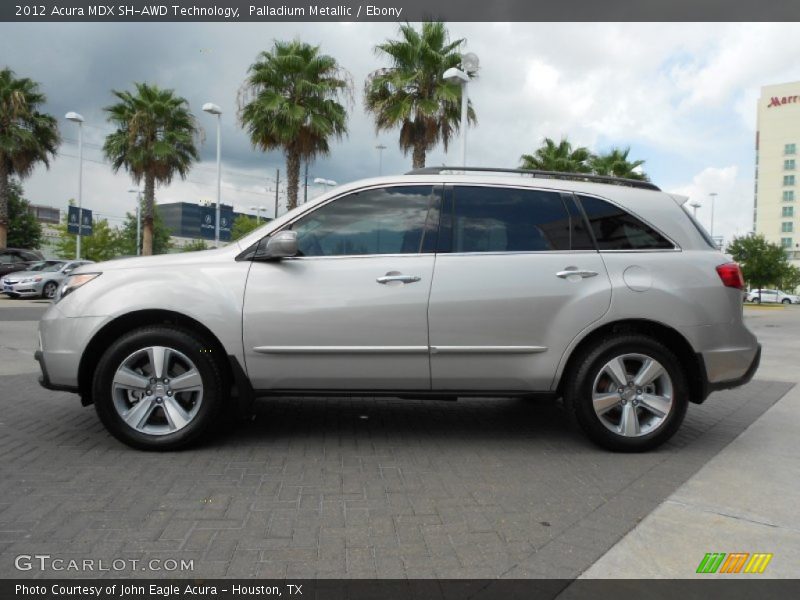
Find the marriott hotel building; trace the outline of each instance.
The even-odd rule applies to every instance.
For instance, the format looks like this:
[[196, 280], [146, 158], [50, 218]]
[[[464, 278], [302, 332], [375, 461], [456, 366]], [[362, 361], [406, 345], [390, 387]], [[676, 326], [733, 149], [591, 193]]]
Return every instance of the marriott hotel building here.
[[756, 233], [763, 234], [768, 241], [779, 244], [785, 249], [793, 264], [800, 265], [800, 83], [796, 82], [762, 87], [758, 105], [757, 116], [754, 227]]

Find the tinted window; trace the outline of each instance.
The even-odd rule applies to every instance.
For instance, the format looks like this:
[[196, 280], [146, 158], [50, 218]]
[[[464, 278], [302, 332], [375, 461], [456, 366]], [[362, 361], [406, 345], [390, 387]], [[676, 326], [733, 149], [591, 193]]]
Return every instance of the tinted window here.
[[578, 196], [588, 219], [599, 250], [632, 250], [655, 249], [670, 249], [675, 246], [650, 227], [622, 209], [608, 202], [590, 196]]
[[297, 232], [299, 256], [327, 256], [393, 254], [409, 254], [421, 252], [427, 221], [429, 230], [434, 230], [438, 222], [437, 210], [431, 210], [434, 196], [432, 186], [404, 186], [366, 190], [344, 196], [314, 211], [294, 224], [291, 228]]
[[454, 216], [452, 226], [452, 252], [499, 252], [565, 250], [570, 250], [570, 218], [559, 193], [530, 190], [505, 188], [459, 186], [455, 188]]

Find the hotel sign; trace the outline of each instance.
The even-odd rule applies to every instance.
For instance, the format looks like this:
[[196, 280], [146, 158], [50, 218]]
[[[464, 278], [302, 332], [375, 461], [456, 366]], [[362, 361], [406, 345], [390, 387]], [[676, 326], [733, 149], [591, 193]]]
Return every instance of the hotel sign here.
[[797, 95], [793, 96], [787, 96], [779, 97], [775, 96], [771, 97], [769, 102], [768, 107], [779, 106], [789, 104], [796, 104], [800, 103], [800, 96]]

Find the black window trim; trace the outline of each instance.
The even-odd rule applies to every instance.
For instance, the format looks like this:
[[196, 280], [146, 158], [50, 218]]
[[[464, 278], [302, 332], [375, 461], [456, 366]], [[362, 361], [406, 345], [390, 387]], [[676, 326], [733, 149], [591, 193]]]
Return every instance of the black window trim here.
[[[682, 252], [682, 248], [672, 238], [650, 222], [635, 212], [613, 200], [594, 193], [590, 193], [582, 192], [572, 192], [575, 198], [575, 201], [583, 214], [591, 235], [596, 247], [600, 253], [642, 253], [665, 252]], [[583, 206], [580, 200], [580, 196], [592, 197], [609, 203], [640, 221], [652, 229], [670, 243], [673, 247], [669, 248], [629, 249], [608, 250], [600, 249], [596, 239], [595, 238], [593, 229]]]

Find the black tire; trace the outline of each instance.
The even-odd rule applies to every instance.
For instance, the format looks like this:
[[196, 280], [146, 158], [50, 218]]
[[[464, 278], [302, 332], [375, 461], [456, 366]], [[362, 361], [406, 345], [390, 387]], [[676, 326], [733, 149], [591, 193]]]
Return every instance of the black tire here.
[[[143, 327], [123, 335], [110, 346], [102, 356], [95, 371], [93, 382], [93, 400], [99, 418], [112, 435], [127, 445], [144, 450], [173, 450], [195, 443], [210, 435], [220, 421], [220, 414], [226, 399], [226, 389], [224, 371], [220, 363], [220, 359], [199, 336], [181, 329], [165, 325]], [[163, 346], [176, 350], [194, 363], [202, 382], [202, 399], [193, 417], [186, 425], [174, 432], [157, 435], [152, 435], [133, 428], [125, 422], [115, 404], [112, 385], [117, 370], [131, 355], [151, 346]]]
[[782, 300], [782, 304], [791, 304], [791, 300], [787, 298], [785, 298]]
[[752, 301], [752, 302], [756, 304], [760, 304], [761, 302], [760, 298], [758, 297], [754, 297]]
[[[622, 452], [641, 452], [656, 448], [671, 438], [679, 428], [686, 414], [689, 394], [686, 376], [679, 361], [672, 351], [652, 338], [637, 334], [623, 334], [601, 340], [582, 351], [573, 364], [571, 372], [565, 373], [564, 404], [570, 416], [593, 442], [607, 449]], [[615, 357], [629, 354], [640, 354], [654, 359], [660, 363], [671, 381], [672, 389], [672, 405], [661, 423], [650, 432], [634, 437], [629, 437], [612, 431], [605, 425], [594, 410], [592, 396], [594, 383], [606, 364]]]
[[42, 289], [42, 298], [49, 299], [53, 299], [58, 289], [58, 283], [54, 281], [50, 281], [45, 283]]

